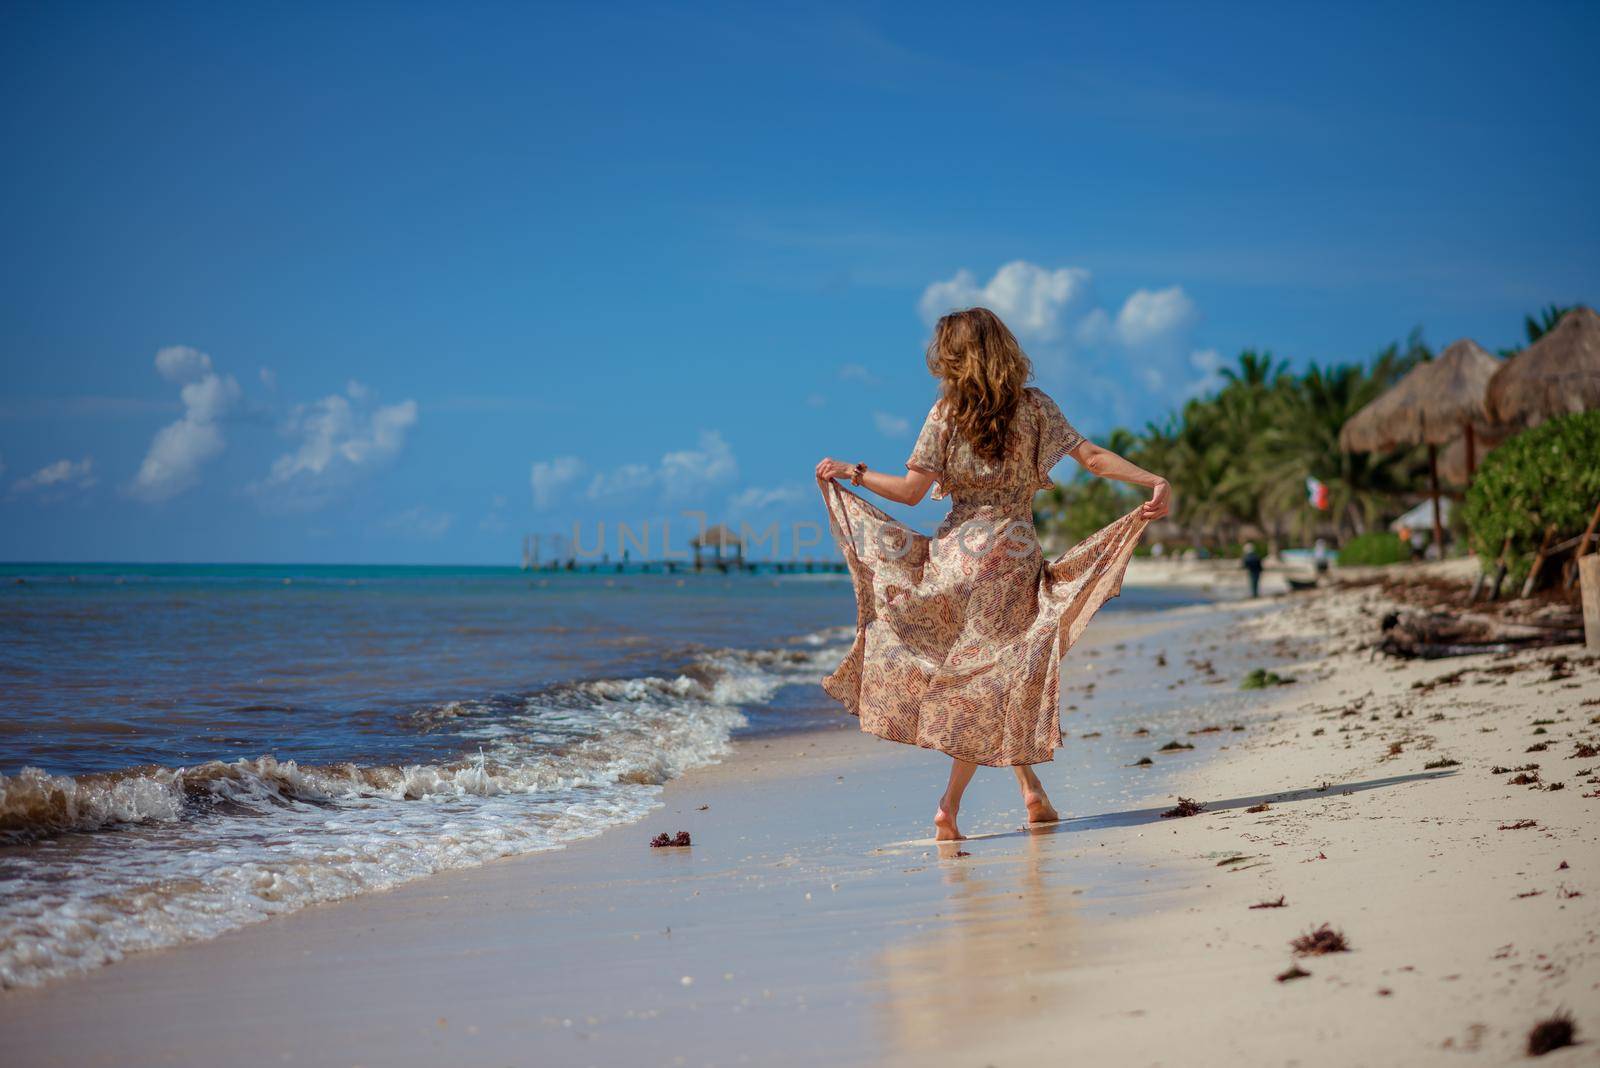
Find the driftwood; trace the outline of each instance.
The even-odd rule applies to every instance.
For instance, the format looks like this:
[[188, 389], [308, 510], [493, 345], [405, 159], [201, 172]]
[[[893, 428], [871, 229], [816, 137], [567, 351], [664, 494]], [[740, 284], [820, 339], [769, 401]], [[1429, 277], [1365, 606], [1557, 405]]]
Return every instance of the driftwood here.
[[[1476, 604], [1484, 592], [1487, 581], [1487, 573], [1481, 564], [1469, 593], [1467, 604]], [[1482, 550], [1476, 535], [1469, 531], [1468, 536], [1468, 548], [1471, 555], [1482, 558]]]
[[1568, 569], [1564, 579], [1564, 588], [1570, 589], [1577, 580], [1581, 560], [1588, 553], [1591, 540], [1600, 524], [1600, 505], [1597, 505], [1595, 510], [1583, 533], [1578, 539], [1573, 556], [1568, 565]]
[[1502, 587], [1508, 569], [1507, 559], [1512, 541], [1512, 535], [1508, 533], [1505, 538], [1499, 555], [1496, 561], [1494, 575], [1490, 597], [1490, 601], [1499, 601]]
[[1381, 621], [1382, 638], [1377, 648], [1396, 657], [1431, 659], [1578, 643], [1583, 641], [1583, 629], [1564, 625], [1545, 625], [1530, 623], [1511, 623], [1472, 613], [1390, 613]]
[[1551, 544], [1557, 530], [1556, 525], [1552, 524], [1547, 527], [1522, 588], [1521, 595], [1524, 599], [1529, 597], [1537, 585], [1537, 581], [1545, 562], [1551, 554]]

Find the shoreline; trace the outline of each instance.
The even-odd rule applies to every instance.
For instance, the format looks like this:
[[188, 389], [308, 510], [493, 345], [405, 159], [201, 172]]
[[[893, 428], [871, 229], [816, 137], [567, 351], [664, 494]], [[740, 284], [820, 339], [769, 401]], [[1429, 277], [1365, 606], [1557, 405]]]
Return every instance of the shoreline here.
[[[1596, 835], [1587, 784], [1529, 793], [1480, 767], [1526, 733], [1524, 710], [1548, 699], [1600, 700], [1593, 664], [1522, 694], [1505, 676], [1472, 672], [1551, 654], [1417, 664], [1368, 661], [1356, 650], [1375, 592], [1338, 590], [1256, 604], [1232, 600], [1142, 615], [1102, 614], [1064, 672], [1065, 746], [1039, 771], [1066, 821], [1025, 831], [1011, 776], [979, 773], [961, 819], [971, 838], [952, 850], [924, 840], [945, 767], [937, 755], [862, 735], [848, 716], [833, 728], [739, 738], [732, 757], [669, 782], [653, 814], [558, 851], [508, 858], [272, 919], [207, 941], [135, 956], [89, 974], [0, 995], [0, 1036], [25, 1064], [212, 1063], [220, 1045], [252, 1050], [252, 1059], [323, 1064], [815, 1063], [1020, 1064], [1063, 1049], [1117, 1063], [1269, 1062], [1327, 1064], [1457, 1061], [1465, 1050], [1505, 1061], [1536, 1016], [1560, 1003], [1579, 1013], [1580, 1040], [1600, 1025], [1586, 1006], [1600, 982]], [[1303, 962], [1311, 977], [1281, 984], [1290, 938], [1323, 921], [1344, 929], [1355, 952]], [[1262, 664], [1295, 676], [1296, 683], [1253, 695], [1236, 689], [1242, 671]], [[1198, 818], [1162, 820], [1177, 793], [1209, 803]], [[648, 848], [649, 836], [684, 828], [695, 838], [689, 850]], [[1473, 664], [1463, 682], [1410, 687]], [[1123, 766], [1135, 751], [1157, 754], [1151, 770]], [[1447, 752], [1460, 766], [1426, 772], [1420, 765]], [[1373, 690], [1358, 715], [1340, 716], [1359, 691]], [[1586, 713], [1558, 729], [1594, 734]], [[1499, 832], [1498, 825], [1527, 817], [1539, 828]], [[1577, 1063], [1582, 1047], [1553, 1054], [1553, 1063]], [[1247, 908], [1282, 893], [1283, 909]], [[1198, 749], [1156, 752], [1169, 739]]]
[[[787, 881], [798, 849], [830, 873], [828, 894], [843, 872], [873, 913], [885, 910], [904, 871], [937, 871], [938, 858], [913, 842], [931, 826], [920, 810], [930, 805], [945, 771], [939, 755], [864, 735], [842, 710], [831, 727], [791, 732], [751, 732], [734, 740], [734, 755], [666, 783], [662, 807], [640, 822], [618, 826], [559, 850], [512, 857], [277, 916], [201, 941], [140, 953], [94, 971], [0, 993], [0, 1038], [33, 1063], [185, 1063], [186, 1054], [149, 1031], [153, 1018], [224, 1042], [248, 1034], [266, 1044], [276, 1035], [268, 1021], [317, 1014], [311, 1005], [284, 1006], [279, 998], [294, 976], [332, 947], [338, 960], [372, 953], [353, 977], [318, 991], [316, 1004], [347, 1004], [353, 987], [371, 988], [375, 974], [413, 974], [416, 944], [351, 938], [349, 927], [420, 929], [425, 942], [478, 917], [487, 894], [492, 927], [463, 952], [477, 957], [506, 940], [502, 930], [531, 899], [513, 887], [523, 883], [544, 902], [582, 913], [585, 901], [604, 900], [607, 914], [624, 910], [614, 899], [645, 887], [668, 898], [683, 897], [679, 880], [697, 881], [700, 864], [745, 883]], [[1009, 776], [992, 775], [976, 786], [964, 820], [974, 832], [1015, 830], [1021, 815]], [[1103, 615], [1082, 650], [1103, 649], [1191, 610]], [[292, 1052], [296, 1059], [323, 1060], [311, 1049], [337, 1046], [347, 1031], [330, 1023], [308, 1028], [308, 1044]], [[654, 900], [631, 905], [660, 919], [630, 932], [639, 937], [685, 924]], [[644, 843], [658, 831], [690, 830], [696, 845], [689, 850], [651, 850]], [[393, 1021], [346, 1047], [350, 1063], [360, 1062], [399, 1025]], [[836, 959], [819, 973], [784, 981], [812, 1004]], [[783, 807], [805, 801], [806, 822], [797, 829], [787, 807], [769, 811], [760, 800], [770, 793], [784, 796]], [[541, 914], [527, 938], [540, 945], [567, 937]], [[562, 1019], [585, 1019], [580, 1006], [560, 991], [546, 990], [544, 1000], [568, 1005]], [[395, 988], [387, 998], [405, 1015], [414, 1007], [415, 993]], [[747, 916], [753, 936], [781, 938], [781, 931]], [[454, 956], [447, 939], [425, 950], [431, 960]], [[934, 912], [942, 891], [936, 881], [920, 888]], [[414, 1052], [410, 1038], [388, 1051], [403, 1064]], [[1062, 749], [1054, 767], [1093, 754]], [[593, 954], [593, 945], [564, 948], [574, 960]], [[830, 954], [849, 943], [849, 935], [824, 940]], [[504, 960], [490, 970], [504, 978], [519, 965]], [[87, 1016], [103, 1022], [87, 1030], [72, 1020]], [[1058, 802], [1068, 804], [1073, 792], [1057, 784]], [[728, 854], [745, 841], [758, 851]], [[460, 1015], [460, 1005], [427, 1017]], [[1130, 774], [1127, 782], [1142, 791], [1142, 776]], [[466, 983], [477, 968], [468, 966], [457, 976]], [[793, 946], [766, 955], [792, 958]], [[826, 798], [833, 809], [815, 809], [816, 798]], [[897, 928], [877, 931], [883, 945]], [[630, 967], [625, 953], [612, 966]], [[1093, 700], [1114, 701], [1115, 690]], [[883, 927], [876, 914], [866, 925]], [[486, 1022], [480, 1034], [500, 1027]]]

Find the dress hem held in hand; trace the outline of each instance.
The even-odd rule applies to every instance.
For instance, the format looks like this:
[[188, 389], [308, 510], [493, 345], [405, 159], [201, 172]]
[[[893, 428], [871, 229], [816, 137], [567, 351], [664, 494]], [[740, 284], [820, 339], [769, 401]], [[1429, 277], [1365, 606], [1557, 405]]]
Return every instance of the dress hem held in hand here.
[[933, 538], [911, 530], [859, 496], [830, 481], [820, 483], [832, 529], [853, 580], [857, 604], [856, 638], [840, 666], [821, 682], [825, 690], [861, 720], [861, 729], [889, 740], [942, 751], [953, 757], [993, 767], [1049, 762], [1060, 743], [1060, 663], [1099, 607], [1120, 592], [1123, 575], [1147, 522], [1137, 509], [1085, 539], [1052, 562], [1044, 559], [1033, 530], [1031, 500], [1055, 462], [1082, 441], [1045, 394], [1031, 389], [1016, 418], [1004, 458], [984, 461], [948, 431], [936, 404], [907, 466], [935, 474], [954, 504]]

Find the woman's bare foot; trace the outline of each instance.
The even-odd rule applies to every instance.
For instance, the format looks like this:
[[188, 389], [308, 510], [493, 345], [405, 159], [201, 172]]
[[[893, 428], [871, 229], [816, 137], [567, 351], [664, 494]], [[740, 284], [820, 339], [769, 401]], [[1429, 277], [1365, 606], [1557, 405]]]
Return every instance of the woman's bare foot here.
[[956, 810], [941, 803], [936, 812], [935, 821], [936, 833], [935, 837], [936, 841], [953, 841], [962, 840], [966, 837], [959, 831], [956, 821]]
[[1052, 822], [1057, 821], [1059, 817], [1048, 797], [1043, 785], [1031, 767], [1017, 766], [1013, 769], [1017, 777], [1027, 812], [1027, 820], [1029, 824]]
[[1027, 811], [1027, 816], [1029, 824], [1052, 822], [1059, 820], [1058, 814], [1045, 793], [1040, 791], [1025, 791], [1023, 797]]

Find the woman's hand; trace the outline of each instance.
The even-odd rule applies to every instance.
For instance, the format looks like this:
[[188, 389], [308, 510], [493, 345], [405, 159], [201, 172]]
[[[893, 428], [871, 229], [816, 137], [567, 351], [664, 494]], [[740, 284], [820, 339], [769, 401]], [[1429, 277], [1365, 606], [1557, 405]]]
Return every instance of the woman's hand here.
[[1171, 498], [1170, 484], [1164, 479], [1160, 479], [1153, 487], [1154, 491], [1150, 500], [1140, 507], [1140, 517], [1150, 522], [1169, 515]]
[[819, 481], [828, 481], [841, 478], [848, 479], [854, 473], [854, 465], [829, 458], [825, 458], [816, 465], [816, 476]]

